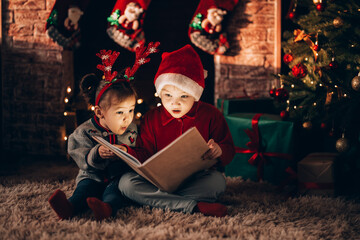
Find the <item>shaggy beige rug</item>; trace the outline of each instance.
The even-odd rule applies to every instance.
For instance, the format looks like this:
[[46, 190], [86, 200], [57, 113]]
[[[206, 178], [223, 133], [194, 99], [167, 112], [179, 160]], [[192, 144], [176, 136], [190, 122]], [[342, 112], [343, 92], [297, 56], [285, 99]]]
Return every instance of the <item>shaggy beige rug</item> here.
[[69, 197], [74, 189], [74, 178], [76, 174], [76, 168], [71, 168], [65, 167], [50, 168], [45, 171], [34, 168], [31, 174], [20, 173], [16, 175], [0, 177], [0, 239], [89, 239], [215, 239], [342, 239], [360, 239], [360, 203], [342, 198], [335, 198], [308, 196], [289, 197], [284, 193], [278, 192], [275, 187], [264, 183], [257, 183], [244, 181], [240, 178], [227, 178], [227, 190], [220, 201], [229, 207], [229, 215], [223, 218], [206, 217], [200, 214], [186, 214], [155, 209], [130, 207], [119, 211], [116, 217], [100, 222], [95, 221], [90, 212], [71, 220], [59, 221], [54, 212], [50, 209], [47, 199], [56, 189], [61, 188]]

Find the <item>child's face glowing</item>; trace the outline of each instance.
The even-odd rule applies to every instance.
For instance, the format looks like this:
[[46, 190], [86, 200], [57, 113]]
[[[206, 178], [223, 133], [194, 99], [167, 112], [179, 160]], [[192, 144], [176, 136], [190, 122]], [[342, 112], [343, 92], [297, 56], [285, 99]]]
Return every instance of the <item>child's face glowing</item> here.
[[102, 118], [100, 118], [100, 124], [113, 132], [117, 134], [122, 135], [131, 123], [133, 121], [135, 104], [136, 101], [135, 96], [132, 96], [120, 102], [119, 102], [116, 97], [112, 97], [110, 106], [107, 110], [102, 110]]
[[161, 100], [162, 104], [167, 111], [175, 118], [180, 118], [190, 111], [195, 101], [195, 98], [189, 94], [178, 88], [174, 86], [170, 85], [165, 85], [162, 89], [160, 93]]

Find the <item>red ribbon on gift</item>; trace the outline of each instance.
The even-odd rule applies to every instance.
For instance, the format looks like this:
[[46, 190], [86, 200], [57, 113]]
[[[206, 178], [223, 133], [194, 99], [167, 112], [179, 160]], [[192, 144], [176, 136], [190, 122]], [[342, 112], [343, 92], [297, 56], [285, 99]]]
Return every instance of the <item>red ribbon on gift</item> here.
[[299, 185], [300, 188], [302, 189], [306, 188], [304, 189], [332, 189], [334, 188], [334, 184], [332, 183], [323, 183], [307, 182], [300, 182]]
[[275, 157], [282, 158], [290, 160], [291, 159], [291, 155], [282, 153], [264, 152], [264, 150], [262, 146], [261, 145], [261, 139], [258, 125], [260, 117], [264, 114], [258, 113], [253, 117], [252, 122], [252, 130], [248, 129], [243, 130], [245, 131], [245, 132], [248, 136], [250, 140], [246, 145], [247, 145], [248, 149], [239, 147], [235, 147], [236, 153], [254, 153], [248, 161], [250, 164], [258, 166], [257, 167], [257, 174], [258, 180], [262, 180], [263, 179], [264, 169], [264, 164], [268, 162], [269, 161], [265, 158], [268, 157]]

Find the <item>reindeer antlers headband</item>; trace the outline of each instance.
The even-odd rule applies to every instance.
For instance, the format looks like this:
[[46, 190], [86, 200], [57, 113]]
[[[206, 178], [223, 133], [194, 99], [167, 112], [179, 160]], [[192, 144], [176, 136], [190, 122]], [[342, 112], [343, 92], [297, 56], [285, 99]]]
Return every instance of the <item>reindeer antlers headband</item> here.
[[106, 84], [101, 90], [96, 98], [95, 106], [99, 104], [100, 99], [104, 92], [114, 83], [120, 81], [129, 81], [134, 79], [134, 75], [140, 66], [144, 64], [149, 62], [151, 59], [147, 58], [150, 54], [158, 52], [157, 47], [161, 44], [158, 42], [150, 42], [147, 47], [143, 44], [136, 48], [136, 57], [134, 65], [132, 67], [128, 67], [125, 71], [125, 76], [124, 74], [125, 79], [117, 79], [116, 77], [118, 73], [117, 71], [112, 72], [112, 67], [120, 53], [115, 51], [108, 50], [108, 51], [104, 50], [100, 50], [100, 52], [95, 55], [102, 59], [102, 64], [97, 64], [97, 68], [105, 73], [103, 77]]

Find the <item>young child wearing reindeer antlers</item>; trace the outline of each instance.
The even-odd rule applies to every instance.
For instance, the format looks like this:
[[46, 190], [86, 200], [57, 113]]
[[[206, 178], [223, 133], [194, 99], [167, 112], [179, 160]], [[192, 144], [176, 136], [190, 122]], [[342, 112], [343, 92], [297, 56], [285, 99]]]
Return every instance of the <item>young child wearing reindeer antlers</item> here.
[[118, 188], [118, 184], [120, 176], [131, 169], [125, 163], [119, 159], [110, 150], [94, 141], [91, 135], [96, 135], [101, 137], [125, 151], [127, 151], [129, 146], [135, 146], [135, 141], [137, 137], [137, 126], [133, 123], [134, 111], [136, 100], [136, 94], [130, 82], [139, 66], [148, 62], [147, 55], [157, 52], [158, 43], [149, 43], [148, 47], [143, 45], [139, 47], [136, 52], [136, 62], [132, 68], [127, 68], [123, 77], [116, 71], [112, 71], [112, 67], [120, 52], [115, 52], [102, 50], [96, 55], [101, 58], [103, 64], [96, 67], [104, 72], [103, 79], [99, 79], [95, 74], [89, 74], [84, 76], [80, 84], [80, 87], [85, 98], [89, 104], [95, 106], [94, 117], [81, 124], [69, 137], [68, 144], [68, 152], [71, 157], [79, 167], [79, 172], [76, 179], [76, 188], [71, 197], [67, 199], [65, 193], [59, 189], [55, 191], [48, 201], [60, 219], [67, 219], [83, 212], [90, 208], [93, 212], [96, 219], [101, 220], [115, 215], [118, 209], [124, 206], [129, 202], [127, 198], [122, 195]]
[[[199, 101], [205, 86], [204, 75], [204, 70], [199, 56], [189, 44], [174, 52], [163, 53], [161, 62], [154, 81], [156, 90], [161, 99], [162, 106], [153, 109], [146, 113], [140, 128], [140, 132], [135, 149], [129, 148], [129, 152], [142, 162], [165, 147], [190, 128], [195, 126], [207, 142], [210, 149], [203, 157], [205, 161], [217, 159], [217, 164], [224, 166], [230, 163], [235, 154], [235, 149], [229, 129], [223, 115], [212, 105]], [[196, 173], [183, 183], [178, 190], [172, 193], [163, 192], [139, 175], [133, 172], [126, 173], [120, 178], [119, 188], [125, 196], [141, 204], [164, 209], [189, 213], [200, 212], [206, 215], [221, 217], [227, 214], [227, 207], [216, 202], [220, 194], [224, 192], [226, 186], [224, 176], [214, 168]]]

